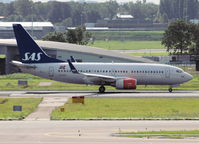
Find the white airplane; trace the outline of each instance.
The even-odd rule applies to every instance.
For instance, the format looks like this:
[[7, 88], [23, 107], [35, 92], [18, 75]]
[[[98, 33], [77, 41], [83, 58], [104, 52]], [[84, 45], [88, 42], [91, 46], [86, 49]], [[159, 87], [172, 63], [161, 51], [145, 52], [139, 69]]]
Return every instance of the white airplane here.
[[172, 92], [172, 88], [179, 85], [192, 79], [192, 75], [188, 73], [177, 67], [161, 64], [137, 63], [80, 63], [68, 61], [64, 61], [49, 57], [35, 42], [31, 37], [20, 24], [14, 24], [13, 27], [19, 51], [21, 59], [21, 62], [17, 61], [12, 61], [12, 63], [20, 68], [24, 72], [32, 74], [41, 77], [62, 82], [72, 83], [77, 84], [85, 84], [98, 85], [100, 86], [99, 91], [101, 93], [105, 92], [105, 86], [108, 85], [115, 87], [117, 89], [136, 89], [136, 85], [169, 85], [169, 92]]

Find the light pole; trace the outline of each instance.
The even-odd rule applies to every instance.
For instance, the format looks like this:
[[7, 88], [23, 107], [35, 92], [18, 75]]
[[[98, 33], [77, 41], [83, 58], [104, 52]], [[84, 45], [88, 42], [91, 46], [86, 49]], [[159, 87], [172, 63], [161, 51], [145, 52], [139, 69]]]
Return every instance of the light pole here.
[[31, 18], [32, 22], [32, 26], [31, 30], [32, 36], [33, 38], [33, 4], [31, 8], [32, 13], [32, 17]]

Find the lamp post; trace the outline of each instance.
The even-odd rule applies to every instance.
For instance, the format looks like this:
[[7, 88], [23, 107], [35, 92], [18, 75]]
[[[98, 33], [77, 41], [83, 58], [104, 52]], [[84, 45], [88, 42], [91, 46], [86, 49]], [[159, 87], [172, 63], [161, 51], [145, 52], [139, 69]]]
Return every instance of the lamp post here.
[[31, 8], [32, 13], [31, 22], [32, 20], [32, 25], [31, 30], [32, 36], [33, 38], [33, 4]]

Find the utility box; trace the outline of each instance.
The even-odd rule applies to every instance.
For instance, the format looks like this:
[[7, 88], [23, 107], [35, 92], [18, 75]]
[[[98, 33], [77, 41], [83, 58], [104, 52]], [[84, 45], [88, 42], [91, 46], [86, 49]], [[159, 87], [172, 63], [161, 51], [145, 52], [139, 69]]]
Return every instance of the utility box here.
[[28, 81], [22, 80], [18, 80], [18, 86], [28, 87]]
[[79, 96], [81, 97], [72, 97], [72, 103], [80, 103], [84, 104], [84, 96]]
[[61, 112], [65, 112], [65, 108], [60, 108], [60, 110]]
[[22, 106], [15, 106], [17, 105], [13, 106], [13, 111], [22, 111]]

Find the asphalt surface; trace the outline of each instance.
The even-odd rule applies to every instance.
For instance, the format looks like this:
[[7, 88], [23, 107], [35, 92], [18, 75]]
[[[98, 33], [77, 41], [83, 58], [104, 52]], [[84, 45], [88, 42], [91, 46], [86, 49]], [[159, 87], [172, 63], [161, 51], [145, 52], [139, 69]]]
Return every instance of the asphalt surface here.
[[89, 91], [0, 91], [0, 97], [41, 97], [71, 97], [76, 96], [95, 97], [117, 97], [129, 97], [152, 98], [199, 98], [199, 91], [175, 91], [171, 93], [170, 93], [167, 91], [118, 91], [107, 92], [102, 94], [97, 92]]
[[199, 130], [199, 120], [187, 121], [176, 121], [172, 120], [166, 121], [140, 121], [136, 120], [132, 121], [50, 121], [49, 118], [40, 119], [39, 116], [44, 116], [46, 112], [52, 111], [52, 105], [54, 108], [58, 105], [62, 105], [69, 98], [73, 96], [99, 97], [110, 97], [114, 98], [123, 97], [130, 97], [153, 98], [199, 98], [199, 91], [175, 91], [172, 93], [165, 91], [137, 91], [109, 92], [102, 94], [97, 93], [92, 91], [0, 91], [0, 97], [11, 97], [15, 98], [26, 97], [44, 97], [43, 104], [41, 102], [41, 108], [44, 108], [46, 106], [47, 109], [42, 109], [40, 114], [37, 113], [28, 119], [28, 118], [23, 121], [0, 121], [0, 144], [85, 144], [152, 144], [195, 144], [199, 143], [199, 138], [174, 139], [140, 138], [127, 138], [113, 137], [112, 134], [120, 132], [141, 131], [149, 131], [172, 130]]

